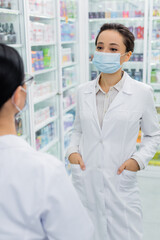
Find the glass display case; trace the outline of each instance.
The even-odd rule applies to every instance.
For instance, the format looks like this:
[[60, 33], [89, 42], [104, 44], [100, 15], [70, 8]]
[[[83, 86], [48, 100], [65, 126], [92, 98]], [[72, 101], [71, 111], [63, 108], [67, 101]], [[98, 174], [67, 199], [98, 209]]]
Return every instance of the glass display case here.
[[79, 54], [78, 50], [79, 40], [79, 32], [78, 23], [79, 19], [78, 12], [78, 0], [61, 0], [60, 3], [60, 26], [61, 32], [60, 30], [61, 48], [61, 65], [60, 74], [62, 79], [60, 88], [62, 95], [62, 102], [61, 106], [62, 108], [61, 117], [62, 115], [61, 122], [61, 127], [62, 157], [65, 161], [65, 165], [69, 174], [70, 172], [70, 165], [68, 161], [65, 157], [66, 150], [69, 144], [71, 133], [73, 128], [73, 124], [75, 116], [76, 99], [76, 88], [80, 82], [79, 75], [79, 66], [78, 68], [79, 60]]
[[32, 117], [30, 120], [32, 123], [32, 137], [32, 144], [38, 151], [47, 152], [52, 154], [60, 158], [60, 141], [59, 128], [60, 120], [59, 122], [58, 93], [58, 49], [56, 24], [57, 24], [56, 8], [57, 6], [55, 0], [37, 0], [35, 1], [29, 0], [25, 2], [27, 11], [26, 12], [27, 42], [27, 47], [29, 66], [29, 72], [33, 75], [35, 80], [31, 90], [31, 94], [30, 109]]

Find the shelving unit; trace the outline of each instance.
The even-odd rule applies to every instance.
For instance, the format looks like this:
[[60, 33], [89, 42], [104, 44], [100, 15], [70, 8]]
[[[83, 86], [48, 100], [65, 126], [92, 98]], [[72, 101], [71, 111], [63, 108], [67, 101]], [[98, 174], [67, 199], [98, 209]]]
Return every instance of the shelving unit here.
[[[160, 73], [159, 69], [160, 63], [160, 36], [158, 39], [158, 29], [160, 29], [160, 25], [159, 23], [160, 21], [160, 17], [158, 16], [153, 16], [154, 7], [154, 3], [157, 1], [153, 0], [151, 1], [150, 2], [149, 21], [149, 39], [148, 44], [149, 42], [148, 55], [148, 83], [150, 84], [160, 82]], [[159, 25], [159, 27], [158, 28], [158, 23]], [[157, 40], [156, 38], [157, 36]], [[155, 84], [154, 86], [156, 86]]]
[[[28, 11], [25, 11], [25, 19], [27, 36], [26, 40], [29, 66], [28, 67], [28, 72], [35, 77], [35, 84], [31, 87], [30, 94], [30, 107], [31, 137], [32, 141], [31, 142], [32, 146], [42, 152], [46, 152], [56, 144], [58, 144], [58, 156], [52, 150], [52, 154], [60, 158], [60, 148], [59, 144], [60, 140], [59, 129], [59, 111], [58, 104], [59, 106], [58, 85], [58, 55], [57, 48], [58, 50], [57, 39], [57, 32], [56, 28], [58, 19], [56, 14], [57, 12], [57, 5], [55, 0], [50, 1], [50, 8], [42, 7], [39, 5], [30, 6], [32, 3], [28, 0], [24, 2], [24, 8]], [[48, 131], [51, 136], [51, 140], [47, 145], [47, 137]], [[32, 8], [36, 7], [36, 11]], [[43, 144], [43, 148], [42, 149], [41, 144]]]
[[[160, 32], [160, 17], [158, 16], [153, 16], [156, 8], [156, 4], [159, 3], [155, 0], [151, 0], [153, 1], [150, 1], [150, 5], [149, 10], [150, 8], [149, 15], [149, 26], [148, 53], [148, 70], [147, 74], [148, 78], [148, 84], [150, 84], [154, 90], [155, 105], [159, 116], [160, 112], [159, 113], [160, 104], [160, 100], [159, 96], [160, 92], [160, 37], [158, 37]], [[150, 164], [158, 166], [160, 166], [160, 159], [158, 160], [152, 159], [154, 160], [151, 160]]]
[[[69, 164], [65, 158], [65, 139], [73, 128], [71, 127], [65, 131], [64, 126], [67, 116], [74, 118], [75, 113], [74, 109], [76, 105], [72, 103], [73, 99], [72, 100], [73, 95], [72, 90], [75, 94], [76, 88], [80, 82], [80, 77], [78, 65], [80, 63], [79, 52], [80, 37], [79, 30], [79, 1], [75, 0], [71, 2], [67, 1], [61, 1], [61, 3], [58, 3], [59, 15], [59, 23], [58, 28], [60, 29], [59, 34], [58, 42], [60, 43], [58, 48], [60, 62], [59, 75], [60, 80], [59, 84], [60, 104], [60, 110], [61, 108], [60, 117], [60, 124], [61, 146], [61, 158], [65, 163], [66, 169], [69, 169]], [[72, 10], [70, 9], [72, 4]], [[67, 145], [70, 143], [68, 142]], [[69, 142], [69, 137], [68, 140]]]

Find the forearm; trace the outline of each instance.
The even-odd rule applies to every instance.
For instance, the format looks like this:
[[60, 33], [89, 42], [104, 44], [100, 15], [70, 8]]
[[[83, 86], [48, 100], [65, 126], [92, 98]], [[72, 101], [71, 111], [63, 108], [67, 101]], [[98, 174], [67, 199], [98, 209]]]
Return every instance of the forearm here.
[[131, 158], [135, 159], [138, 163], [140, 167], [140, 170], [144, 169], [148, 164], [148, 163], [154, 156], [159, 146], [160, 142], [160, 130], [156, 135], [152, 136], [145, 136], [143, 139], [141, 144], [140, 145], [139, 150], [132, 155]]

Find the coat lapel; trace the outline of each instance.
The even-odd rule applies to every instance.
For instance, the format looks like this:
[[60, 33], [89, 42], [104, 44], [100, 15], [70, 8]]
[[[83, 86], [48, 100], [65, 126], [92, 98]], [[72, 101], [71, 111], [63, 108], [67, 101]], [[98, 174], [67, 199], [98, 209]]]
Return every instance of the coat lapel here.
[[116, 108], [120, 109], [121, 107], [124, 103], [124, 102], [128, 101], [126, 100], [127, 98], [127, 96], [131, 96], [132, 94], [132, 82], [133, 80], [127, 75], [129, 74], [124, 73], [126, 74], [125, 79], [124, 85], [122, 89], [117, 95], [109, 107], [109, 108], [106, 114], [107, 114], [112, 110]]
[[95, 121], [99, 129], [101, 130], [98, 117], [96, 102], [96, 90], [95, 92], [96, 83], [97, 79], [95, 80], [94, 81], [93, 79], [92, 84], [89, 84], [84, 92], [85, 102], [85, 103], [90, 109], [93, 115]]

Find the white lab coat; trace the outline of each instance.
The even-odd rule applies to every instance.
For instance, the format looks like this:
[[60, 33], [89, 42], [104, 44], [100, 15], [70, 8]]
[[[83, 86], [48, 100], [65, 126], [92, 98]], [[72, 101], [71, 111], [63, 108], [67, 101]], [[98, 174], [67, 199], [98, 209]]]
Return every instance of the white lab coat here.
[[[73, 183], [78, 193], [83, 204], [86, 208], [93, 222], [96, 231], [93, 240], [141, 240], [143, 234], [141, 206], [139, 196], [139, 191], [136, 178], [136, 172], [124, 170], [121, 175], [117, 175], [117, 171], [123, 162], [130, 158], [133, 154], [146, 165], [153, 156], [157, 149], [160, 142], [160, 133], [157, 115], [154, 105], [153, 93], [151, 87], [143, 83], [131, 79], [127, 73], [124, 73], [125, 82], [123, 87], [111, 104], [104, 117], [102, 129], [100, 127], [97, 113], [95, 87], [97, 79], [86, 83], [79, 88], [77, 96], [77, 109], [74, 129], [71, 141], [70, 148], [77, 146], [86, 166], [86, 170], [82, 171], [79, 165], [72, 165], [72, 177]], [[137, 153], [136, 146], [136, 141], [140, 126], [144, 135], [140, 149]]]
[[79, 199], [75, 190], [65, 171], [64, 166], [56, 159], [48, 154], [38, 153], [28, 145], [25, 141], [14, 135], [0, 136], [0, 240], [42, 240], [46, 239], [51, 240], [92, 240], [93, 226], [82, 204]]

